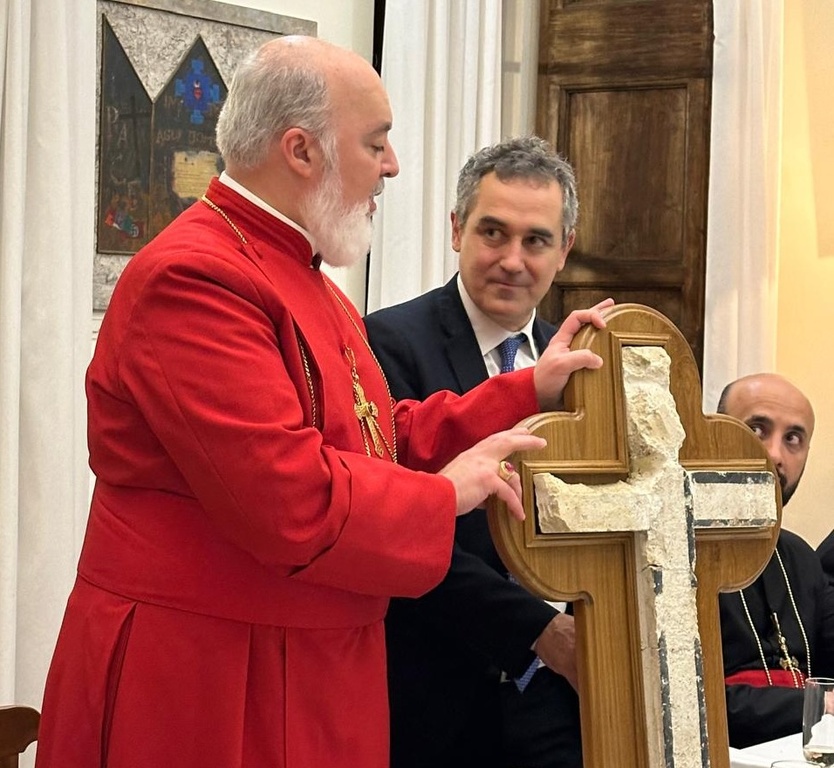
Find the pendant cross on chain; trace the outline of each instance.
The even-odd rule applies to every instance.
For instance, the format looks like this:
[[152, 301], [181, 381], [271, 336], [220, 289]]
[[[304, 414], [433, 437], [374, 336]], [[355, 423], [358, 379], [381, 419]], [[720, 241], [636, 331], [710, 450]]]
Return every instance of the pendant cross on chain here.
[[354, 352], [349, 346], [345, 346], [345, 355], [351, 367], [352, 384], [355, 402], [354, 410], [364, 437], [366, 428], [371, 438], [376, 455], [383, 458], [384, 454], [383, 438], [377, 417], [379, 412], [377, 405], [372, 401], [368, 400], [365, 394], [359, 378]]
[[797, 658], [790, 654], [785, 636], [783, 635], [777, 614], [774, 612], [771, 617], [776, 633], [777, 640], [782, 656], [780, 660], [780, 666], [785, 670], [793, 672], [801, 672]]

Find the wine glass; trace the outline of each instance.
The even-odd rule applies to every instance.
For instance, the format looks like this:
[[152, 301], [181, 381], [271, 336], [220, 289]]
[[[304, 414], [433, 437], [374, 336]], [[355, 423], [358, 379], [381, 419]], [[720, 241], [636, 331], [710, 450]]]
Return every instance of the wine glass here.
[[806, 680], [805, 685], [803, 713], [803, 754], [806, 760], [815, 765], [834, 766], [834, 678], [812, 677]]
[[770, 768], [811, 768], [816, 764], [808, 762], [804, 760], [794, 759], [787, 759], [783, 760], [778, 760], [772, 763], [771, 764]]
[[794, 759], [787, 759], [783, 760], [778, 760], [772, 763], [771, 764], [770, 768], [811, 768], [816, 764], [808, 762], [804, 760]]

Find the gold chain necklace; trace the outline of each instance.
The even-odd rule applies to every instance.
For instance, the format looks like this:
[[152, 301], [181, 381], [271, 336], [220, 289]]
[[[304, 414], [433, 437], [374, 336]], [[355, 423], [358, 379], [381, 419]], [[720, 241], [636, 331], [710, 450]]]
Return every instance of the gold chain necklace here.
[[332, 287], [328, 278], [323, 274], [324, 282], [361, 339], [376, 365], [385, 385], [389, 405], [392, 441], [390, 445], [379, 427], [377, 419], [378, 409], [374, 401], [367, 401], [360, 383], [353, 350], [346, 344], [344, 353], [351, 367], [355, 403], [354, 410], [359, 420], [366, 452], [370, 457], [370, 449], [366, 434], [366, 428], [375, 447], [375, 451], [381, 458], [383, 454], [379, 442], [380, 438], [393, 462], [398, 463], [396, 439], [396, 426], [390, 388], [382, 368], [370, 345], [336, 291]]
[[[354, 411], [359, 423], [366, 454], [370, 457], [371, 451], [368, 439], [369, 434], [376, 454], [380, 457], [384, 456], [383, 445], [394, 463], [398, 462], [396, 442], [396, 427], [389, 384], [373, 351], [339, 296], [334, 290], [326, 276], [321, 274], [325, 284], [340, 306], [364, 344], [377, 366], [385, 384], [391, 418], [392, 445], [385, 437], [377, 422], [378, 408], [374, 402], [367, 399], [360, 381], [354, 351], [346, 344], [343, 351], [351, 368], [351, 376], [355, 402]], [[301, 354], [308, 390], [310, 396], [313, 425], [316, 426], [317, 406], [311, 372], [304, 344], [299, 336], [297, 340]], [[224, 219], [243, 244], [248, 244], [246, 237], [221, 207], [204, 195], [199, 199]]]
[[[774, 611], [771, 616], [777, 636], [777, 641], [781, 654], [780, 665], [784, 669], [790, 671], [795, 688], [804, 688], [804, 683], [798, 661], [790, 655], [786, 639], [782, 632], [778, 617]], [[781, 556], [778, 550], [774, 550], [784, 581], [789, 599], [799, 626], [805, 647], [807, 663], [807, 678], [812, 676], [810, 647], [807, 637]], [[739, 593], [744, 611], [757, 646], [769, 687], [773, 684], [761, 641], [756, 630], [742, 589]]]
[[204, 203], [210, 208], [221, 216], [225, 220], [242, 242], [244, 245], [249, 243], [243, 234], [225, 212], [222, 208], [219, 207], [204, 194], [200, 199]]

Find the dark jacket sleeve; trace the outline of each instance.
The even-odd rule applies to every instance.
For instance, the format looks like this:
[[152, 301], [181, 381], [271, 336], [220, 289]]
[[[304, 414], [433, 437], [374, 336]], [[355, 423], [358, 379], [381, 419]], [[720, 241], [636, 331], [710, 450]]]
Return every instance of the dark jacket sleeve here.
[[[420, 599], [433, 616], [436, 623], [441, 622], [448, 635], [490, 659], [492, 663], [512, 676], [519, 676], [528, 668], [534, 657], [531, 647], [548, 623], [558, 612], [546, 602], [530, 594], [517, 584], [511, 582], [478, 556], [465, 550], [457, 541], [454, 546], [450, 568], [446, 576], [440, 584]], [[470, 515], [484, 515], [484, 510], [474, 510]]]
[[795, 733], [801, 729], [803, 702], [803, 690], [784, 687], [755, 687], [744, 684], [726, 685], [726, 693], [729, 740], [731, 747], [742, 748]]
[[830, 584], [834, 585], [834, 531], [832, 531], [823, 541], [819, 546], [816, 551], [823, 569]]
[[[475, 510], [459, 519], [449, 573], [438, 586], [419, 600], [421, 621], [428, 621], [452, 642], [468, 647], [489, 659], [492, 664], [512, 675], [521, 675], [533, 660], [532, 644], [557, 612], [553, 607], [506, 578], [506, 571], [498, 558], [490, 538], [483, 510]], [[460, 393], [444, 352], [444, 342], [429, 295], [409, 303], [370, 314], [364, 319], [371, 346], [386, 376], [394, 399], [424, 399], [438, 390], [447, 388]]]
[[813, 651], [813, 674], [819, 676], [834, 677], [834, 587], [831, 580], [831, 574], [824, 573], [817, 577], [819, 585], [815, 599], [818, 619], [816, 638]]

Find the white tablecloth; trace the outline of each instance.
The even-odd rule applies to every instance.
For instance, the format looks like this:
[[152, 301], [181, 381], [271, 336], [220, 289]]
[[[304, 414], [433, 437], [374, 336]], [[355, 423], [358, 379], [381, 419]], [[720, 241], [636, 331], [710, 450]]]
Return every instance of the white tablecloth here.
[[771, 741], [751, 746], [741, 750], [730, 748], [731, 768], [770, 768], [772, 762], [781, 759], [803, 759], [802, 748], [802, 737], [799, 733]]

